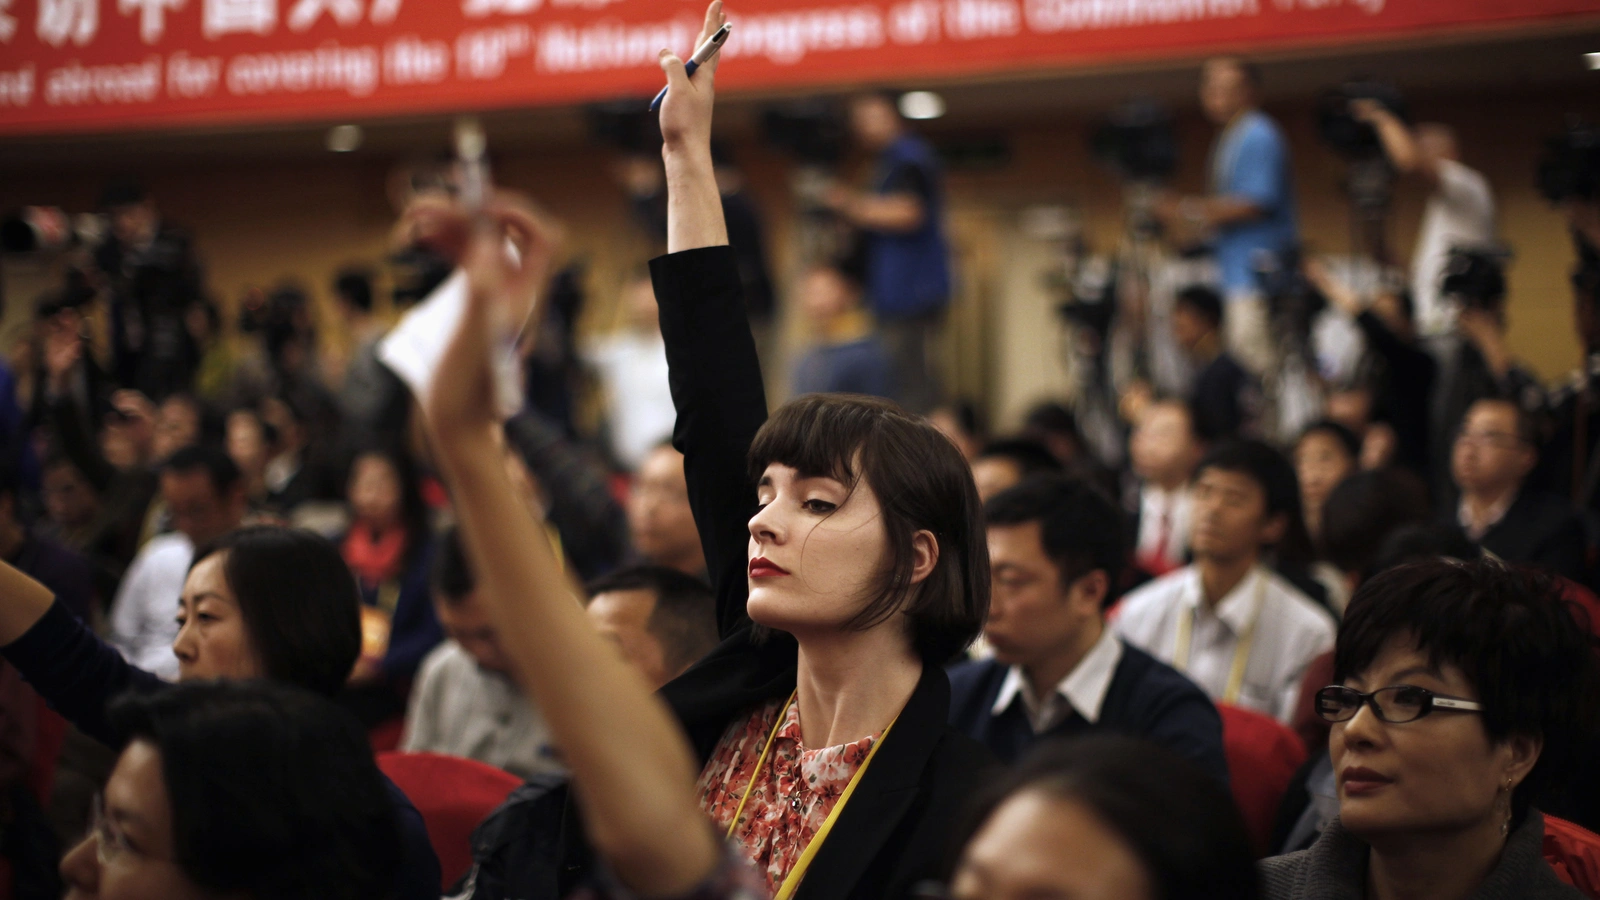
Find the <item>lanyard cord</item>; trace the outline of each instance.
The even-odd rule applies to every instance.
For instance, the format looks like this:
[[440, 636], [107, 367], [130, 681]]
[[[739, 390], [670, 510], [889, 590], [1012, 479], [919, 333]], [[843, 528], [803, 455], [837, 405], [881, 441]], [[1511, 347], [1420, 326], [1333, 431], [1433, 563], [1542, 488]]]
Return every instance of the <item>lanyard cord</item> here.
[[[897, 716], [875, 742], [827, 817], [784, 880], [774, 900], [789, 900], [797, 890], [807, 870], [879, 749], [883, 744], [899, 717]], [[780, 709], [726, 834], [731, 839], [738, 826], [743, 811], [750, 797], [790, 706], [795, 700], [796, 690]]]
[[[1265, 599], [1268, 578], [1258, 570], [1252, 570], [1252, 574], [1258, 579], [1255, 593], [1253, 614], [1240, 635], [1235, 649], [1222, 699], [1226, 703], [1236, 703], [1242, 688], [1257, 626]], [[1174, 653], [1174, 666], [1189, 675], [1189, 663], [1193, 624], [1199, 613], [1199, 604], [1187, 614], [1180, 613], [1177, 625], [1176, 645]]]

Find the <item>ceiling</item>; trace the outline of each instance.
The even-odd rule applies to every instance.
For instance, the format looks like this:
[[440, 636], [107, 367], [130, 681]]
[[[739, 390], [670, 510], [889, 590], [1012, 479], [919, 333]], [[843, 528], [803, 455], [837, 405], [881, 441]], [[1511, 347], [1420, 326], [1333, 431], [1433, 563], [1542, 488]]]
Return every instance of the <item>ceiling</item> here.
[[[1355, 75], [1370, 74], [1398, 84], [1409, 94], [1525, 92], [1530, 87], [1573, 93], [1600, 88], [1600, 73], [1588, 70], [1582, 54], [1600, 50], [1599, 21], [1516, 33], [1463, 33], [1422, 42], [1307, 51], [1261, 58], [1268, 102], [1303, 97]], [[1130, 95], [1145, 95], [1180, 104], [1193, 103], [1196, 59], [1029, 77], [893, 86], [903, 88], [937, 88], [947, 100], [947, 116], [929, 126], [932, 131], [996, 124], [1035, 114], [1059, 115], [1102, 111]], [[116, 161], [118, 165], [181, 162], [194, 159], [313, 158], [324, 155], [327, 123], [288, 126], [6, 139], [0, 142], [0, 166], [54, 169]], [[588, 137], [580, 108], [497, 111], [482, 117], [498, 151], [580, 146]], [[366, 138], [358, 154], [401, 156], [448, 147], [450, 116], [436, 116], [362, 123]], [[760, 105], [782, 96], [745, 94], [722, 99], [719, 126], [735, 133], [752, 128]]]

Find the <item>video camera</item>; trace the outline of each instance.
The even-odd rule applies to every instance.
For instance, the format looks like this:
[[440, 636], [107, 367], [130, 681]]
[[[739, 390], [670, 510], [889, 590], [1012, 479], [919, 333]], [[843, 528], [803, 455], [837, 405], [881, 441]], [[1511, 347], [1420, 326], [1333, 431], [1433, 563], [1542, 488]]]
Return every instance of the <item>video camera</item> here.
[[1155, 100], [1137, 98], [1125, 102], [1114, 109], [1105, 122], [1091, 135], [1090, 148], [1095, 158], [1112, 169], [1123, 179], [1133, 181], [1164, 181], [1175, 171], [1178, 161], [1178, 146], [1171, 114]]
[[1274, 253], [1260, 250], [1253, 262], [1258, 285], [1266, 299], [1274, 331], [1290, 339], [1294, 347], [1303, 348], [1309, 345], [1313, 323], [1328, 304], [1327, 297], [1305, 276], [1302, 249], [1297, 247]]
[[826, 168], [835, 167], [843, 157], [849, 142], [848, 123], [844, 112], [836, 101], [826, 98], [814, 98], [767, 106], [762, 110], [760, 119], [763, 138], [768, 145], [795, 158], [804, 165]]
[[1398, 89], [1390, 84], [1366, 78], [1355, 78], [1340, 85], [1323, 90], [1317, 105], [1318, 130], [1323, 142], [1351, 163], [1384, 158], [1383, 146], [1374, 127], [1355, 118], [1350, 109], [1351, 104], [1358, 100], [1373, 100], [1404, 121], [1408, 119], [1406, 106]]
[[1496, 312], [1502, 308], [1506, 293], [1506, 282], [1504, 274], [1504, 263], [1506, 256], [1503, 252], [1487, 248], [1452, 247], [1443, 274], [1440, 288], [1443, 295], [1455, 299], [1463, 309], [1469, 309]]
[[1569, 200], [1600, 200], [1600, 128], [1574, 121], [1565, 133], [1546, 139], [1544, 152], [1536, 168], [1536, 184], [1541, 194], [1553, 205]]

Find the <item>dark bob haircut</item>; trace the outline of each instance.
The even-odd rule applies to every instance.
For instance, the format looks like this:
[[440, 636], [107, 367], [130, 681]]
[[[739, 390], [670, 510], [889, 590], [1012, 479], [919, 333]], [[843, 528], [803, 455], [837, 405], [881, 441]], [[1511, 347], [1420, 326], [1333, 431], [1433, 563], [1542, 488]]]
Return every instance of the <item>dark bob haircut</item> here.
[[1105, 570], [1109, 581], [1107, 604], [1112, 600], [1126, 560], [1125, 518], [1121, 510], [1102, 492], [1087, 482], [1064, 475], [1040, 474], [1028, 478], [1018, 484], [991, 497], [984, 506], [988, 526], [1039, 523], [1042, 548], [1058, 568], [1064, 585], [1095, 570]]
[[[818, 394], [799, 398], [778, 409], [758, 431], [748, 455], [753, 482], [772, 464], [788, 465], [807, 477], [833, 477], [853, 489], [864, 480], [881, 502], [890, 562], [851, 627], [865, 630], [904, 611], [915, 651], [928, 663], [944, 664], [968, 645], [982, 629], [989, 603], [990, 573], [980, 503], [968, 465], [954, 445], [934, 427], [885, 400], [858, 395]], [[932, 532], [940, 549], [937, 564], [917, 590], [912, 591], [913, 537], [919, 529]]]
[[222, 572], [238, 603], [249, 638], [268, 678], [332, 697], [344, 686], [359, 654], [361, 643], [359, 590], [352, 574], [335, 545], [310, 531], [275, 526], [253, 526], [232, 531], [200, 547], [190, 568], [215, 554], [226, 553]]
[[110, 724], [126, 743], [145, 740], [159, 751], [172, 822], [174, 861], [193, 882], [212, 893], [263, 900], [368, 900], [391, 897], [401, 851], [394, 807], [363, 730], [355, 720], [327, 700], [287, 686], [266, 682], [202, 682], [182, 683], [156, 692], [130, 693], [113, 702], [109, 710]]
[[1392, 568], [1369, 579], [1355, 592], [1339, 631], [1335, 650], [1334, 679], [1340, 683], [1367, 670], [1391, 640], [1409, 641], [1437, 668], [1452, 666], [1463, 672], [1483, 706], [1482, 720], [1490, 738], [1498, 742], [1513, 737], [1542, 738], [1544, 748], [1533, 770], [1513, 796], [1513, 808], [1519, 819], [1532, 797], [1565, 778], [1582, 748], [1590, 745], [1597, 699], [1595, 641], [1586, 612], [1563, 599], [1557, 583], [1544, 574], [1491, 561], [1466, 562], [1432, 559]]
[[1165, 900], [1254, 900], [1258, 896], [1254, 849], [1241, 816], [1228, 790], [1190, 761], [1145, 740], [1123, 735], [1093, 734], [1084, 737], [1043, 741], [1015, 768], [983, 794], [962, 844], [966, 843], [1008, 799], [1031, 791], [1084, 805], [1125, 843], [1141, 862], [1151, 886], [1151, 896]]

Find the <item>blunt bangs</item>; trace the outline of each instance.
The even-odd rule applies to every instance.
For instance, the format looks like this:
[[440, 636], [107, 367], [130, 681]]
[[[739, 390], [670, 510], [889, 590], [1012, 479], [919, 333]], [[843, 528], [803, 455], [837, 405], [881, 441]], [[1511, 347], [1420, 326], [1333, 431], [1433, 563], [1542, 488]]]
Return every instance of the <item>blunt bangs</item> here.
[[[989, 569], [981, 507], [968, 465], [948, 438], [924, 421], [879, 398], [844, 394], [813, 394], [794, 400], [778, 409], [759, 430], [748, 455], [752, 483], [772, 464], [789, 466], [805, 477], [833, 477], [853, 491], [864, 479], [881, 504], [890, 560], [870, 599], [849, 625], [864, 630], [905, 612], [915, 648], [925, 661], [941, 665], [965, 648], [982, 629], [989, 602]], [[940, 554], [933, 570], [915, 591], [911, 580], [914, 567], [913, 536], [922, 529], [934, 534]]]

